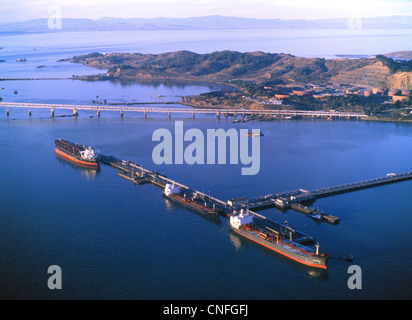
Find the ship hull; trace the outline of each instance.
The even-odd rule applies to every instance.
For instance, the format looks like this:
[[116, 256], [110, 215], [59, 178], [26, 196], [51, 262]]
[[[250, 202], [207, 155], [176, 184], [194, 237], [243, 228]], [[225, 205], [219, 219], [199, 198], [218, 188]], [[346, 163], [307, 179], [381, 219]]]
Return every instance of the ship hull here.
[[[97, 168], [100, 158], [99, 156], [91, 157], [83, 157], [82, 154], [86, 152], [86, 147], [67, 141], [59, 139], [55, 141], [55, 151], [57, 156], [73, 163], [80, 166], [90, 168]], [[89, 146], [87, 151], [91, 150]]]
[[215, 215], [217, 214], [217, 212], [207, 207], [205, 207], [199, 204], [184, 198], [180, 196], [175, 194], [167, 195], [163, 192], [163, 196], [168, 199], [179, 204], [192, 210], [202, 214]]
[[98, 162], [94, 161], [88, 161], [84, 159], [80, 159], [80, 158], [73, 155], [69, 153], [64, 150], [62, 150], [57, 147], [55, 149], [56, 155], [57, 155], [62, 158], [75, 164], [84, 167], [93, 168], [97, 168], [98, 166]]
[[309, 255], [305, 255], [293, 252], [285, 248], [285, 246], [280, 245], [265, 240], [251, 233], [241, 229], [238, 229], [229, 224], [232, 230], [239, 235], [248, 239], [282, 255], [299, 263], [311, 267], [323, 269], [327, 269], [326, 262], [327, 264], [327, 258], [323, 257], [316, 257]]

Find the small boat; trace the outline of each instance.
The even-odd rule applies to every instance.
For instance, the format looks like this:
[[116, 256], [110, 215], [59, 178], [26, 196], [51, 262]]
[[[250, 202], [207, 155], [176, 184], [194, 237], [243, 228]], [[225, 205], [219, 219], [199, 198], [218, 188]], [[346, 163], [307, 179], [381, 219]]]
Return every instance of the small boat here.
[[253, 131], [251, 132], [250, 132], [244, 135], [246, 136], [253, 137], [257, 137], [265, 135], [261, 132], [259, 131]]
[[312, 213], [314, 214], [310, 214], [307, 216], [315, 220], [316, 221], [322, 221], [323, 219], [321, 214], [319, 213]]

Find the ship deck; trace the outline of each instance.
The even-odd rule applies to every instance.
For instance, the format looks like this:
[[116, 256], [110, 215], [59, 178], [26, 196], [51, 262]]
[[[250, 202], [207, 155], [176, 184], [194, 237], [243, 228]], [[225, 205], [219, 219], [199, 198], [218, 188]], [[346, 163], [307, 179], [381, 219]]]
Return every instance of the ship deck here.
[[292, 231], [292, 239], [294, 243], [301, 244], [313, 244], [315, 239], [311, 236], [295, 229], [285, 224], [281, 224], [267, 219], [263, 219], [257, 216], [253, 216], [253, 221], [259, 228], [270, 231], [271, 229], [277, 232], [282, 235], [289, 240], [290, 234]]

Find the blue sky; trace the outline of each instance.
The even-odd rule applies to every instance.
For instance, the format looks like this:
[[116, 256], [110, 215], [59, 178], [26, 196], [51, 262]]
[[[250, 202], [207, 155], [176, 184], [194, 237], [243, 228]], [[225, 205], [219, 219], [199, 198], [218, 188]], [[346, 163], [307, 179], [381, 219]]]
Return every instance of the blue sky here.
[[396, 15], [412, 15], [412, 0], [279, 0], [1, 0], [0, 22], [7, 22], [24, 21], [39, 18], [48, 18], [48, 9], [57, 6], [61, 9], [63, 18], [84, 18], [97, 19], [105, 16], [131, 18], [136, 17], [143, 18], [166, 17], [191, 17], [211, 15], [217, 15], [258, 18], [305, 19], [348, 17], [370, 17]]

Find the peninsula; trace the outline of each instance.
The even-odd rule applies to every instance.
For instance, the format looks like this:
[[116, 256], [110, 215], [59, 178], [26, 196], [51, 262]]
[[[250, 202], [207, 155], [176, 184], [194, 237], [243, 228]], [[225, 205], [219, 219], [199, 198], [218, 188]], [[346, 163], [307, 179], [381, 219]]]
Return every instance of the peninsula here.
[[94, 53], [73, 57], [66, 60], [104, 70], [104, 74], [76, 78], [86, 80], [121, 79], [148, 79], [204, 81], [232, 85], [234, 90], [212, 92], [183, 98], [182, 103], [198, 107], [229, 107], [240, 106], [251, 109], [275, 108], [282, 109], [327, 110], [363, 112], [371, 116], [407, 119], [411, 118], [412, 60], [397, 59], [397, 53], [391, 53], [395, 58], [384, 55], [356, 58], [343, 58], [331, 59], [298, 57], [288, 54], [278, 53], [224, 51], [201, 54], [188, 51], [179, 51], [157, 54], [123, 53]]

